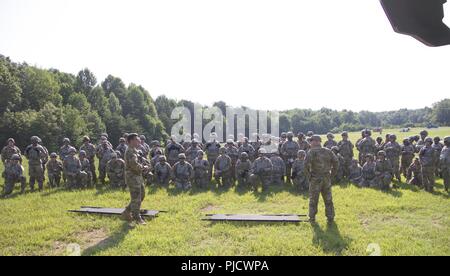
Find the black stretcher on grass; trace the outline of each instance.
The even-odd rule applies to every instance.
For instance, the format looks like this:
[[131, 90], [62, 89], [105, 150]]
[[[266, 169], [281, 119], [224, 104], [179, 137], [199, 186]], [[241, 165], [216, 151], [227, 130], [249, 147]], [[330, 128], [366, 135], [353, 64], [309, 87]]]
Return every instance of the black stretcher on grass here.
[[[125, 208], [113, 208], [93, 207], [82, 207], [78, 210], [69, 210], [69, 212], [88, 214], [109, 215], [120, 215], [124, 212]], [[151, 218], [155, 218], [160, 213], [165, 211], [147, 210], [141, 210], [141, 216]]]
[[306, 222], [309, 220], [301, 219], [301, 217], [306, 217], [306, 215], [281, 214], [273, 215], [263, 215], [229, 214], [209, 214], [202, 220], [217, 222], [223, 221], [238, 222], [263, 222], [286, 223], [295, 223]]

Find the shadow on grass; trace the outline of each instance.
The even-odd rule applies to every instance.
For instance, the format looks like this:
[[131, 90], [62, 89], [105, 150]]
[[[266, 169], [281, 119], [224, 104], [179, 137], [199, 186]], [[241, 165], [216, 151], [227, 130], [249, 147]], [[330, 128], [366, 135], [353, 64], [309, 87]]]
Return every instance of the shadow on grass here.
[[132, 228], [130, 227], [128, 223], [124, 223], [120, 228], [120, 229], [115, 232], [107, 238], [90, 247], [85, 249], [82, 254], [83, 256], [87, 256], [96, 255], [111, 248], [113, 248], [117, 246], [121, 243], [122, 243], [126, 236]]
[[314, 232], [312, 241], [315, 246], [320, 246], [325, 253], [332, 253], [336, 255], [342, 255], [343, 251], [348, 248], [351, 242], [351, 239], [347, 237], [343, 237], [340, 232], [339, 228], [335, 222], [331, 223], [328, 223], [325, 230], [321, 228], [321, 226], [317, 223], [312, 223], [312, 228]]

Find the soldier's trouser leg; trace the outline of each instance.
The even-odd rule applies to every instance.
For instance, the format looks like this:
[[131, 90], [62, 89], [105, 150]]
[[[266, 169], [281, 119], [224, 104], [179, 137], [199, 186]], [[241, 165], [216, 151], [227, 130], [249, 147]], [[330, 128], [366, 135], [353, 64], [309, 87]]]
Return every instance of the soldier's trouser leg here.
[[435, 170], [434, 167], [423, 167], [422, 170], [423, 179], [423, 183], [425, 188], [425, 190], [430, 192], [433, 191], [434, 187], [434, 182], [435, 182], [434, 178], [435, 174]]
[[5, 179], [4, 195], [9, 195], [13, 192], [14, 188], [14, 183], [16, 183], [12, 180], [14, 179]]
[[212, 181], [211, 180], [213, 176], [214, 165], [216, 160], [216, 158], [208, 158], [209, 164], [208, 179], [208, 181]]
[[50, 188], [54, 188], [55, 186], [55, 176], [52, 174], [48, 174], [48, 180]]
[[88, 161], [90, 161], [90, 167], [91, 175], [93, 183], [96, 183], [97, 181], [97, 176], [95, 164], [95, 160], [93, 159]]
[[397, 158], [393, 158], [395, 159], [391, 159], [392, 164], [393, 168], [393, 176], [394, 176], [399, 180], [401, 179], [399, 163], [399, 159]]
[[448, 191], [450, 188], [450, 169], [448, 168], [447, 168], [442, 171], [442, 172], [444, 183], [445, 190]]
[[311, 178], [311, 182], [309, 190], [309, 195], [310, 199], [309, 206], [309, 217], [314, 219], [317, 213], [318, 203], [320, 194], [321, 194], [325, 204], [325, 209], [326, 216], [328, 220], [333, 220], [335, 216], [334, 207], [332, 197], [331, 182], [329, 177], [323, 177], [321, 178]]
[[140, 211], [141, 205], [145, 197], [145, 187], [143, 183], [139, 185], [133, 186], [129, 186], [130, 196], [131, 197], [129, 205], [126, 207], [126, 211], [131, 212], [132, 215], [134, 219], [136, 219], [140, 218]]
[[287, 178], [287, 182], [291, 182], [292, 174], [292, 164], [288, 161], [286, 161], [286, 172], [285, 174]]
[[103, 184], [105, 183], [106, 173], [106, 165], [104, 165], [100, 164], [99, 169], [99, 179], [102, 185]]

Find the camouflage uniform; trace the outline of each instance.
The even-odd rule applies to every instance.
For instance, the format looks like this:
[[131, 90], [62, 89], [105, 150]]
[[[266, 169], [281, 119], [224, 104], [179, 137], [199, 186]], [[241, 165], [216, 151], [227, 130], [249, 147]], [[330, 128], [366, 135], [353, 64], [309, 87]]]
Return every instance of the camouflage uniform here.
[[191, 164], [192, 164], [194, 172], [194, 183], [197, 187], [204, 188], [208, 187], [210, 179], [208, 179], [210, 165], [208, 161], [203, 159], [203, 154], [199, 157], [193, 160]]
[[[393, 176], [392, 171], [393, 166], [389, 160], [384, 158], [379, 158], [376, 162], [376, 167], [375, 171], [376, 177], [376, 186], [379, 188], [384, 189], [388, 189], [390, 188], [390, 184]], [[378, 154], [380, 157], [384, 155], [385, 157], [385, 152], [384, 154], [381, 150]]]
[[241, 153], [241, 158], [237, 161], [236, 166], [236, 177], [238, 184], [238, 186], [243, 187], [244, 187], [248, 186], [249, 182], [250, 172], [252, 165], [251, 161], [249, 160], [249, 156], [246, 152], [242, 152], [244, 153]]
[[308, 151], [310, 147], [309, 143], [305, 140], [305, 135], [303, 133], [299, 133], [298, 136], [299, 151], [300, 150], [302, 150], [306, 152]]
[[125, 186], [125, 161], [117, 156], [117, 153], [115, 153], [111, 155], [111, 159], [107, 164], [106, 169], [108, 177], [109, 178], [111, 187], [116, 188], [124, 188]]
[[[309, 177], [310, 184], [309, 191], [309, 217], [313, 222], [317, 213], [318, 203], [320, 194], [321, 194], [325, 204], [325, 209], [326, 216], [329, 221], [333, 221], [335, 215], [332, 197], [331, 178], [335, 175], [338, 168], [338, 160], [331, 150], [321, 147], [310, 148], [307, 154], [305, 162], [305, 166], [307, 174]], [[313, 141], [320, 141], [320, 137], [315, 135], [310, 139]]]
[[256, 152], [254, 148], [248, 141], [249, 140], [245, 140], [245, 141], [239, 148], [239, 155], [240, 155], [245, 152], [246, 154], [247, 152], [250, 161], [251, 161], [255, 160]]
[[333, 139], [335, 138], [333, 134], [329, 133], [327, 135], [328, 140], [325, 142], [323, 146], [326, 148], [331, 149], [334, 147], [338, 146], [338, 143]]
[[191, 147], [187, 149], [185, 153], [187, 160], [188, 163], [190, 163], [197, 158], [199, 152], [202, 151], [202, 150], [199, 145], [197, 141], [194, 141], [191, 145]]
[[[352, 142], [346, 138], [340, 141], [339, 141], [337, 147], [338, 145], [340, 155], [342, 156], [344, 160], [343, 169], [343, 176], [345, 177], [349, 177], [350, 172], [349, 171], [354, 155], [354, 146]], [[348, 135], [345, 131], [343, 134], [342, 132], [342, 137], [348, 137]]]
[[445, 146], [441, 152], [440, 158], [440, 162], [441, 170], [443, 176], [445, 189], [448, 192], [450, 188], [450, 137], [448, 136], [444, 138], [444, 140]]
[[[173, 169], [173, 175], [175, 184], [178, 189], [188, 190], [192, 187], [191, 182], [191, 180], [193, 176], [193, 169], [192, 165], [185, 161], [186, 157], [183, 155], [184, 157], [179, 157], [180, 161], [174, 165]], [[183, 162], [182, 160], [184, 158]]]
[[417, 186], [422, 187], [423, 185], [422, 167], [418, 159], [417, 160], [417, 161], [409, 165], [411, 166], [408, 167], [407, 176], [408, 184]]
[[431, 141], [426, 144], [426, 145], [422, 147], [419, 153], [420, 162], [422, 165], [422, 174], [423, 178], [424, 186], [427, 191], [432, 192], [434, 188], [435, 181], [434, 176], [435, 178], [435, 169], [436, 159], [435, 150], [431, 147], [432, 139], [428, 138], [425, 140], [430, 139]]
[[348, 177], [349, 181], [355, 184], [359, 184], [361, 183], [362, 175], [362, 167], [359, 165], [358, 160], [354, 159], [353, 159], [349, 168], [349, 173]]
[[[11, 145], [8, 145], [4, 147], [1, 152], [1, 158], [6, 170], [6, 167], [8, 163], [11, 159], [14, 154], [18, 154], [21, 159], [21, 152], [19, 148], [14, 145], [10, 146]], [[13, 139], [11, 138], [9, 139], [8, 140], [8, 144], [11, 140], [13, 144], [14, 143], [15, 143]]]
[[364, 162], [365, 156], [368, 154], [375, 154], [376, 150], [375, 143], [375, 141], [369, 136], [361, 140], [358, 145], [358, 148], [360, 152], [360, 164]]
[[80, 151], [82, 151], [86, 152], [86, 158], [89, 162], [89, 166], [90, 166], [89, 170], [91, 174], [91, 178], [94, 184], [95, 183], [97, 182], [97, 174], [95, 164], [95, 158], [97, 150], [96, 149], [95, 145], [94, 145], [88, 141], [90, 140], [88, 140], [80, 147]]
[[415, 148], [414, 146], [410, 144], [409, 140], [406, 140], [401, 148], [401, 171], [406, 179], [408, 173], [408, 169], [409, 167], [412, 163], [414, 158], [415, 152]]
[[185, 151], [185, 149], [181, 144], [176, 142], [173, 140], [171, 140], [170, 144], [169, 142], [166, 148], [166, 152], [168, 161], [171, 166], [176, 165], [174, 164], [178, 162], [178, 156]]
[[[86, 185], [84, 186], [91, 187], [93, 186], [93, 176], [91, 171], [92, 167], [89, 160], [84, 156], [85, 157], [81, 157], [80, 155], [81, 171], [85, 173], [86, 173]], [[81, 150], [80, 152], [82, 152]]]
[[292, 133], [288, 133], [288, 139], [281, 147], [281, 156], [282, 156], [285, 163], [285, 165], [286, 169], [285, 174], [287, 177], [287, 181], [289, 182], [291, 181], [292, 173], [292, 168], [293, 164], [297, 157], [298, 152], [300, 149], [300, 147], [298, 143], [292, 140], [294, 135]]
[[115, 148], [117, 149], [115, 150], [120, 152], [120, 157], [124, 159], [125, 153], [128, 147], [126, 143], [124, 138], [121, 138], [120, 142], [119, 140], [119, 145]]
[[301, 191], [305, 191], [309, 189], [309, 183], [305, 169], [305, 161], [306, 153], [304, 150], [304, 155], [303, 159], [297, 158], [294, 162], [292, 168], [292, 175], [293, 183], [296, 188]]
[[[172, 168], [168, 162], [166, 162], [166, 158], [163, 156], [161, 156], [159, 162], [155, 165], [154, 169], [155, 181], [157, 185], [168, 186], [170, 181], [171, 177]], [[162, 163], [161, 159], [162, 160], [164, 161]]]
[[390, 162], [392, 166], [392, 170], [393, 176], [395, 176], [399, 182], [401, 181], [400, 170], [399, 163], [400, 165], [400, 157], [402, 153], [402, 149], [400, 145], [395, 141], [396, 137], [393, 135], [391, 135], [391, 141], [386, 144], [384, 148], [385, 153], [386, 151], [386, 156], [387, 158]]
[[338, 167], [335, 174], [333, 180], [332, 178], [332, 182], [333, 184], [337, 184], [339, 183], [343, 180], [344, 176], [345, 159], [344, 161], [344, 159], [339, 152], [339, 148], [337, 146], [333, 146], [335, 147], [332, 147], [332, 151], [335, 155], [338, 161]]
[[376, 182], [376, 163], [372, 160], [369, 162], [367, 162], [363, 165], [362, 170], [362, 175], [360, 183], [360, 186], [365, 187], [374, 187]]
[[4, 170], [3, 176], [5, 179], [5, 183], [4, 196], [9, 195], [13, 192], [15, 184], [19, 182], [20, 184], [21, 182], [21, 192], [22, 194], [25, 190], [26, 184], [26, 179], [24, 176], [24, 169], [20, 163], [20, 157], [18, 154], [14, 154], [14, 155], [10, 157], [9, 165], [5, 168], [5, 172]]
[[141, 205], [145, 197], [145, 188], [143, 174], [144, 167], [142, 163], [139, 162], [138, 153], [137, 149], [132, 147], [128, 147], [125, 153], [125, 182], [130, 192], [130, 197], [131, 197], [129, 205], [125, 208], [125, 213], [131, 213], [133, 218], [137, 220], [141, 219], [140, 212]]
[[99, 160], [99, 179], [102, 185], [103, 184], [105, 183], [106, 173], [106, 168], [107, 164], [111, 159], [112, 154], [115, 153], [113, 149], [109, 145], [105, 144], [103, 144], [97, 151], [97, 156]]
[[75, 149], [73, 148], [68, 150], [72, 152], [74, 152], [66, 157], [63, 163], [64, 171], [67, 178], [67, 185], [69, 189], [76, 188], [80, 188], [85, 186], [87, 182], [87, 173], [86, 173], [81, 170], [82, 168], [80, 160], [75, 155]]
[[60, 161], [56, 159], [56, 154], [54, 154], [52, 159], [46, 164], [47, 169], [47, 173], [50, 187], [52, 188], [60, 186], [61, 174], [63, 170], [63, 163]]
[[150, 146], [144, 141], [146, 141], [146, 137], [143, 135], [140, 136], [141, 142], [141, 144], [138, 149], [139, 150], [142, 152], [142, 156], [147, 159], [151, 150]]
[[435, 151], [436, 157], [436, 162], [435, 169], [436, 167], [435, 173], [436, 177], [440, 177], [441, 175], [441, 168], [439, 159], [442, 149], [443, 151], [444, 145], [440, 142], [440, 138], [439, 137], [435, 137], [434, 140], [432, 147]]
[[229, 156], [225, 154], [225, 149], [221, 148], [219, 157], [216, 160], [214, 167], [215, 181], [221, 186], [228, 186], [232, 184], [232, 160]]
[[265, 156], [262, 149], [260, 149], [260, 157], [255, 160], [252, 165], [251, 173], [250, 178], [250, 182], [254, 189], [257, 190], [258, 184], [261, 182], [263, 191], [268, 189], [270, 185], [272, 180], [272, 176], [273, 166], [272, 162], [269, 158]]
[[225, 147], [225, 154], [231, 158], [232, 163], [231, 168], [231, 172], [230, 172], [232, 179], [233, 183], [236, 179], [235, 178], [235, 168], [237, 161], [239, 158], [239, 149], [233, 144], [235, 143], [230, 143], [230, 141], [228, 141], [226, 146]]
[[221, 147], [220, 143], [215, 140], [206, 143], [205, 148], [205, 153], [206, 151], [208, 161], [210, 166], [208, 172], [208, 179], [211, 180], [212, 178], [213, 171], [213, 167], [219, 155], [219, 151]]
[[25, 151], [25, 155], [29, 161], [29, 169], [30, 187], [32, 191], [34, 191], [34, 187], [36, 180], [38, 183], [39, 190], [43, 190], [44, 172], [44, 165], [45, 161], [48, 157], [48, 155], [43, 147], [36, 143], [40, 140], [36, 137], [34, 140], [34, 144], [28, 146]]
[[279, 156], [275, 154], [269, 159], [272, 163], [273, 167], [272, 174], [272, 184], [279, 185], [277, 186], [282, 186], [284, 183], [284, 179], [286, 172], [286, 165], [283, 159]]

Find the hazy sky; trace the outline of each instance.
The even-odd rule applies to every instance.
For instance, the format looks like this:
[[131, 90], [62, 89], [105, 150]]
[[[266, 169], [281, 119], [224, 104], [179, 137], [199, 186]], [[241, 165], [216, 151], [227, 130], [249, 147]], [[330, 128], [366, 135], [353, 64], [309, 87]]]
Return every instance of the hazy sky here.
[[[324, 106], [336, 109], [367, 110], [376, 111], [403, 108], [418, 108], [427, 106], [450, 95], [450, 47], [430, 48], [411, 38], [394, 33], [377, 0], [325, 0], [321, 1], [211, 0], [118, 1], [106, 0], [0, 0], [0, 53], [20, 62], [24, 61], [45, 68], [55, 68], [75, 74], [84, 67], [90, 68], [101, 82], [109, 73], [122, 78], [127, 84], [132, 82], [143, 85], [155, 99], [160, 93], [178, 99], [187, 99], [204, 104], [222, 100], [234, 106], [243, 105], [258, 109], [319, 108]], [[445, 10], [450, 12], [449, 3]]]

